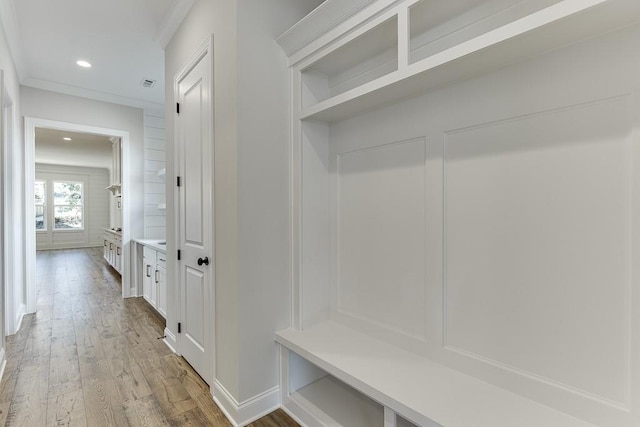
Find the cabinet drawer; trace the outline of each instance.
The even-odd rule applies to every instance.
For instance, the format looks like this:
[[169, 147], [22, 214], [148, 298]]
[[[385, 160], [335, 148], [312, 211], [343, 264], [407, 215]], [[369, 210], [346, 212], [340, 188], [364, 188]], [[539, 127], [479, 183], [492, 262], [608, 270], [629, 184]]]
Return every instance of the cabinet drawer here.
[[158, 266], [166, 269], [166, 254], [161, 252], [157, 252], [157, 264]]
[[156, 251], [153, 249], [146, 246], [144, 246], [143, 249], [143, 255], [145, 258], [154, 259], [156, 258]]

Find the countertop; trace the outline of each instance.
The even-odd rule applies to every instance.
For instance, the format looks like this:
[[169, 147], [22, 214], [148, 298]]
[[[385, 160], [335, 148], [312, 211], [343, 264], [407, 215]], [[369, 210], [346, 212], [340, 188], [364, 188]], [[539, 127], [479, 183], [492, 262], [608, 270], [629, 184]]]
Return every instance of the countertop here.
[[148, 247], [166, 254], [166, 245], [161, 245], [158, 243], [162, 242], [165, 242], [165, 240], [157, 239], [133, 239], [133, 241], [137, 243]]

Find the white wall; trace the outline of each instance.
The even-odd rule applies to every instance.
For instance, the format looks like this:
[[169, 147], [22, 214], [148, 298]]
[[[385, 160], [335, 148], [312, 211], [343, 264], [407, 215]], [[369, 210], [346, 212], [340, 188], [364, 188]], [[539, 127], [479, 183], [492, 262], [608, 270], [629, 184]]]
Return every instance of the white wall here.
[[[225, 0], [198, 0], [166, 48], [165, 52], [166, 106], [166, 153], [172, 153], [174, 149], [174, 118], [175, 112], [174, 85], [175, 75], [207, 37], [214, 33], [214, 150], [215, 162], [214, 169], [215, 215], [215, 276], [216, 284], [215, 297], [216, 301], [215, 314], [216, 378], [234, 397], [239, 395], [238, 333], [237, 302], [236, 294], [237, 284], [237, 110], [237, 95], [236, 3]], [[167, 162], [167, 253], [176, 253], [175, 239], [168, 238], [176, 234], [175, 202], [173, 181], [175, 177], [174, 162]], [[167, 326], [172, 332], [177, 333], [177, 308], [176, 303], [179, 299], [173, 281], [167, 280], [167, 292], [175, 298], [168, 298]], [[168, 257], [167, 277], [175, 277], [176, 263], [174, 257]]]
[[274, 40], [322, 1], [275, 0], [267, 2], [257, 0], [238, 3], [238, 255], [238, 299], [241, 308], [239, 314], [240, 354], [240, 398], [245, 401], [278, 384], [277, 355], [273, 339], [273, 331], [288, 327], [290, 322], [289, 181], [289, 117], [290, 83], [286, 56]]
[[[322, 2], [318, 0], [293, 0], [232, 2], [199, 0], [195, 5], [166, 49], [167, 105], [167, 119], [174, 116], [173, 82], [175, 74], [211, 32], [214, 36], [215, 239], [216, 271], [215, 343], [216, 347], [216, 382], [228, 392], [234, 405], [246, 403], [261, 393], [272, 391], [278, 384], [278, 371], [273, 332], [289, 325], [288, 210], [288, 108], [289, 86], [286, 59], [273, 39]], [[175, 233], [173, 211], [173, 186], [168, 185], [168, 235]], [[167, 152], [173, 151], [173, 120], [167, 120]], [[176, 320], [170, 306], [167, 325], [174, 330]], [[168, 267], [170, 277], [177, 267], [173, 261]], [[173, 179], [173, 165], [167, 165], [169, 179]], [[177, 249], [169, 245], [168, 252]]]
[[130, 133], [130, 164], [134, 165], [130, 170], [130, 194], [135, 195], [128, 201], [131, 211], [131, 238], [143, 237], [144, 229], [144, 144], [143, 111], [140, 109], [51, 92], [28, 87], [21, 87], [21, 115], [37, 118], [126, 131]]
[[144, 210], [144, 237], [148, 239], [166, 239], [166, 209], [162, 209], [157, 206], [166, 202], [166, 188], [165, 181], [158, 177], [157, 172], [165, 167], [166, 162], [165, 155], [165, 127], [164, 112], [153, 112], [145, 110], [144, 115]]
[[53, 181], [75, 181], [83, 183], [84, 197], [84, 230], [52, 230], [52, 197], [47, 197], [47, 231], [36, 231], [36, 248], [40, 250], [90, 247], [103, 246], [103, 232], [105, 228], [109, 228], [110, 219], [109, 212], [111, 193], [105, 189], [109, 184], [109, 171], [105, 169], [88, 168], [43, 164], [37, 163], [36, 168], [36, 180], [46, 182], [47, 193], [51, 195]]

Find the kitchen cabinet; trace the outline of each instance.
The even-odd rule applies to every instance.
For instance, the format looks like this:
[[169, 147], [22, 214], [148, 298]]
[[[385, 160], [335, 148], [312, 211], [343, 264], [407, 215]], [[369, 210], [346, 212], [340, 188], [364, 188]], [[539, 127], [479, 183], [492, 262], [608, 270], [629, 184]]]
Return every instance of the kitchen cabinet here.
[[166, 285], [166, 252], [160, 249], [156, 245], [150, 246], [138, 240], [138, 244], [143, 244], [141, 269], [142, 277], [142, 295], [145, 300], [164, 317], [166, 317], [167, 298]]
[[118, 273], [122, 274], [122, 268], [123, 264], [122, 259], [123, 248], [121, 231], [109, 230], [105, 229], [103, 236], [103, 256], [110, 266], [112, 266]]

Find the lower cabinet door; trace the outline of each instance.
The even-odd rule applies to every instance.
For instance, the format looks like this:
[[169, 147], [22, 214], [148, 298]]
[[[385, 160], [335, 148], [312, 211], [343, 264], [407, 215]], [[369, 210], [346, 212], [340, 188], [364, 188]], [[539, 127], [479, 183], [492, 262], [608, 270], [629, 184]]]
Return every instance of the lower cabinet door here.
[[157, 299], [157, 309], [160, 314], [166, 318], [166, 306], [167, 302], [166, 291], [166, 269], [160, 266], [159, 265], [157, 269], [158, 275], [157, 293], [158, 291]]
[[150, 303], [153, 307], [157, 309], [157, 298], [158, 276], [158, 271], [155, 264], [154, 263], [151, 270], [153, 274], [152, 275], [151, 291], [150, 298]]
[[149, 302], [151, 302], [151, 291], [153, 276], [153, 269], [151, 263], [150, 265], [149, 259], [145, 257], [143, 261], [143, 297]]
[[114, 267], [118, 273], [122, 274], [122, 247], [117, 245], [115, 247], [115, 263]]
[[113, 242], [108, 242], [109, 248], [109, 250], [108, 261], [111, 266], [114, 266], [115, 264], [115, 246]]

